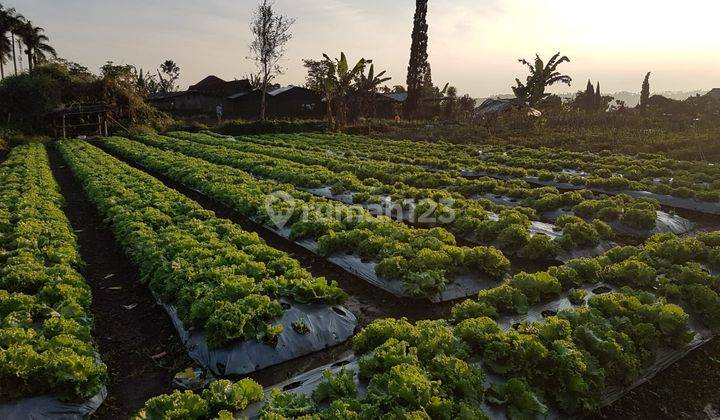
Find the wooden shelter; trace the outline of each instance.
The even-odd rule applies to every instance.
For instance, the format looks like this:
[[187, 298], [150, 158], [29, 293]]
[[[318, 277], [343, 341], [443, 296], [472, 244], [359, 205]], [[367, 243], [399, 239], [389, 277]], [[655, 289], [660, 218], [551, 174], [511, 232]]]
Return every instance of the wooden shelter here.
[[56, 138], [60, 137], [65, 138], [69, 136], [89, 135], [108, 136], [108, 122], [111, 118], [112, 107], [104, 103], [96, 103], [94, 104], [76, 104], [68, 106], [64, 106], [56, 109], [49, 114], [49, 117], [52, 121], [54, 133]]

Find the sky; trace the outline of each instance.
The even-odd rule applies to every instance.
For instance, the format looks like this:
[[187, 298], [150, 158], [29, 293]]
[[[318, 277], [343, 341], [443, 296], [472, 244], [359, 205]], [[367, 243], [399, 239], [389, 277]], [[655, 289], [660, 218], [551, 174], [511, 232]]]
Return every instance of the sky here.
[[[525, 78], [526, 70], [517, 60], [521, 58], [532, 59], [536, 53], [546, 59], [559, 51], [572, 60], [560, 68], [574, 79], [572, 87], [560, 86], [552, 88], [555, 93], [581, 90], [590, 78], [601, 83], [604, 92], [639, 91], [645, 73], [651, 70], [653, 92], [703, 90], [720, 86], [720, 0], [605, 0], [601, 2], [586, 0], [430, 0], [428, 16], [429, 30], [429, 53], [434, 82], [439, 85], [449, 82], [462, 92], [478, 97], [510, 93], [516, 77]], [[61, 57], [84, 64], [95, 72], [107, 60], [154, 70], [165, 59], [174, 59], [181, 68], [180, 84], [184, 88], [212, 73], [229, 81], [256, 72], [253, 62], [248, 59], [250, 38], [249, 21], [257, 0], [0, 0], [7, 7], [14, 7], [37, 25], [44, 27]], [[321, 58], [322, 53], [338, 57], [343, 50], [350, 59], [371, 58], [379, 69], [387, 70], [392, 79], [388, 85], [405, 84], [415, 3], [411, 0], [275, 0], [276, 9], [296, 20], [282, 65], [287, 69], [278, 81], [283, 84], [303, 84], [305, 75], [302, 58]]]

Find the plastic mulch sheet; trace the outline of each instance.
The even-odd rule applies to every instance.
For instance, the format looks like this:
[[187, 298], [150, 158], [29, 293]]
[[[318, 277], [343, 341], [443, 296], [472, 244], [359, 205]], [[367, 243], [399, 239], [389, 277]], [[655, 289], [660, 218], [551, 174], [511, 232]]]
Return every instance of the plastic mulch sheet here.
[[[378, 276], [375, 271], [376, 262], [365, 259], [354, 253], [337, 253], [326, 258], [330, 262], [350, 273], [398, 297], [417, 298], [407, 292], [402, 280], [391, 280]], [[498, 281], [474, 275], [456, 276], [441, 293], [429, 297], [430, 301], [436, 303], [453, 300], [476, 295], [479, 291], [498, 286]], [[314, 253], [318, 253], [318, 242], [311, 239], [293, 241], [298, 245]], [[290, 228], [279, 229], [271, 227], [266, 227], [280, 236], [290, 239]]]
[[[399, 280], [390, 280], [378, 276], [375, 271], [376, 262], [363, 259], [358, 255], [353, 253], [331, 255], [328, 260], [354, 275], [361, 278], [370, 283], [399, 297], [413, 297], [406, 292], [403, 282]], [[443, 302], [476, 295], [479, 291], [494, 287], [498, 285], [497, 281], [478, 274], [466, 274], [456, 276], [446, 287], [443, 291], [429, 299], [435, 303]], [[353, 205], [353, 193], [333, 194], [329, 187], [301, 190], [320, 197]], [[358, 204], [363, 207], [371, 209], [378, 209], [378, 205], [382, 206], [383, 213], [393, 213], [387, 209], [392, 209], [396, 205], [385, 196], [380, 196], [381, 204]], [[316, 254], [318, 247], [316, 241], [307, 239], [295, 242]], [[289, 238], [289, 229], [280, 230], [270, 228], [277, 234]], [[407, 212], [402, 212], [402, 221], [410, 221]], [[401, 217], [393, 217], [397, 220]]]
[[[656, 228], [644, 230], [630, 227], [618, 222], [611, 222], [610, 224], [614, 231], [620, 235], [638, 237], [648, 237], [658, 233], [672, 233], [678, 235], [682, 235], [687, 234], [693, 231], [695, 227], [694, 223], [683, 217], [662, 211], [657, 211], [656, 224]], [[522, 206], [522, 202], [513, 198], [491, 194], [473, 197], [475, 199], [486, 199], [496, 204], [514, 207]], [[545, 212], [540, 215], [543, 220], [555, 221], [562, 215], [566, 214], [573, 215], [574, 213], [571, 209], [563, 208]], [[533, 222], [534, 226], [539, 222]]]
[[526, 177], [518, 178], [510, 176], [474, 171], [461, 170], [461, 176], [472, 178], [475, 177], [489, 177], [504, 180], [520, 179], [532, 184], [543, 186], [549, 186], [564, 190], [570, 190], [587, 189], [592, 191], [609, 195], [614, 195], [625, 194], [635, 198], [643, 198], [656, 200], [663, 206], [689, 210], [716, 215], [720, 215], [720, 203], [712, 202], [699, 201], [692, 198], [683, 198], [646, 191], [624, 190], [611, 190], [603, 188], [585, 186], [559, 182], [552, 180], [541, 180], [536, 177]]
[[6, 403], [0, 404], [0, 419], [5, 420], [78, 420], [85, 419], [96, 411], [102, 404], [107, 396], [107, 389], [104, 385], [95, 396], [85, 402], [77, 403], [66, 403], [61, 401], [56, 397], [50, 395], [26, 398]]
[[[713, 335], [710, 331], [702, 326], [690, 315], [690, 328], [695, 335], [694, 339], [682, 349], [659, 348], [655, 362], [643, 371], [633, 384], [625, 387], [608, 387], [602, 392], [601, 399], [604, 406], [612, 404], [628, 392], [651, 379], [657, 374], [685, 356], [691, 351], [701, 346], [711, 340]], [[328, 369], [335, 375], [342, 369], [350, 370], [357, 373], [359, 369], [357, 356], [350, 352], [335, 362], [312, 370], [265, 389], [266, 396], [274, 389], [310, 396], [320, 383], [324, 382], [323, 372]], [[505, 330], [513, 328], [526, 321], [540, 321], [546, 317], [556, 315], [560, 310], [578, 308], [568, 300], [567, 295], [563, 295], [551, 302], [531, 307], [527, 314], [503, 316], [497, 320], [498, 325]], [[483, 403], [482, 408], [491, 419], [503, 420], [508, 418], [504, 407]], [[594, 295], [617, 291], [616, 287], [601, 283], [593, 285], [587, 285], [582, 288], [588, 292], [587, 299]], [[263, 403], [259, 402], [250, 406], [241, 414], [256, 419]], [[358, 386], [358, 396], [362, 399], [367, 393], [368, 381], [358, 379], [356, 374], [355, 381]], [[486, 371], [487, 377], [487, 385], [494, 383], [502, 383], [507, 379], [502, 376]], [[559, 418], [564, 417], [551, 407], [551, 411], [546, 418]], [[482, 362], [477, 359], [473, 363], [482, 366]]]
[[[601, 255], [617, 244], [609, 241], [604, 241], [596, 247], [570, 250], [568, 251], [564, 250], [554, 259], [561, 262], [566, 262], [574, 258], [593, 257]], [[323, 188], [303, 189], [303, 191], [325, 198], [349, 204], [354, 204], [353, 199], [353, 193], [348, 192], [340, 194], [333, 194], [330, 187], [321, 187]], [[528, 231], [533, 236], [539, 234], [546, 235], [555, 240], [563, 235], [557, 231], [556, 225], [537, 221], [532, 221]], [[392, 211], [387, 210], [400, 207], [400, 203], [393, 202], [389, 196], [376, 196], [380, 200], [380, 204], [385, 215], [391, 215], [394, 219], [406, 222], [412, 222], [407, 211], [402, 211], [402, 218]], [[481, 245], [485, 245], [474, 237], [469, 235], [458, 236], [466, 241]], [[358, 204], [369, 209], [377, 209], [379, 204]], [[489, 219], [495, 221], [499, 220], [499, 215], [492, 213], [488, 214]], [[507, 198], [508, 202], [511, 200], [519, 204], [516, 200]], [[406, 200], [405, 204], [413, 200]]]
[[[244, 375], [340, 344], [351, 338], [358, 323], [355, 315], [344, 307], [313, 304], [297, 304], [281, 298], [279, 300], [284, 308], [283, 316], [274, 323], [283, 325], [283, 331], [278, 338], [277, 345], [273, 346], [254, 340], [243, 341], [224, 348], [212, 348], [207, 344], [207, 334], [203, 330], [186, 329], [174, 306], [163, 303], [158, 299], [170, 316], [175, 327], [191, 358], [217, 376]], [[294, 324], [299, 326], [300, 322], [307, 328], [307, 332], [301, 328], [297, 331]]]
[[[409, 294], [405, 289], [404, 284], [398, 280], [389, 280], [378, 276], [375, 272], [376, 262], [368, 261], [356, 254], [338, 253], [325, 259], [344, 270], [398, 297], [415, 298], [424, 298]], [[442, 292], [427, 298], [434, 303], [449, 301], [476, 295], [479, 291], [498, 286], [498, 281], [480, 276], [457, 276]], [[290, 239], [290, 228], [279, 229], [254, 218], [250, 218], [253, 222], [264, 227], [277, 235], [289, 240], [313, 253], [318, 254], [318, 242], [312, 239], [296, 240]], [[204, 195], [204, 192], [196, 189], [191, 190]]]

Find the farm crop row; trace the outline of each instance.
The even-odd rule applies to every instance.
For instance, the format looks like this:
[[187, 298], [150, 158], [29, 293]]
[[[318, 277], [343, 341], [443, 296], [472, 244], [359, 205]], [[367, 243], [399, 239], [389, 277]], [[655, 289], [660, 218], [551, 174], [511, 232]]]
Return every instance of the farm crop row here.
[[[467, 209], [464, 214], [472, 217], [459, 226], [457, 232], [471, 232], [485, 240], [496, 240], [502, 230], [521, 221], [527, 225], [530, 220], [545, 219], [564, 225], [569, 219], [572, 224], [564, 246], [588, 246], [608, 236], [606, 226], [597, 222], [591, 227], [575, 218], [557, 220], [565, 214], [574, 214], [589, 222], [595, 219], [613, 224], [614, 229], [625, 235], [647, 237], [651, 232], [663, 229], [657, 221], [659, 205], [655, 201], [633, 199], [627, 196], [599, 197], [587, 190], [559, 194], [556, 188], [536, 188], [522, 187], [522, 182], [505, 182], [491, 179], [479, 180], [468, 180], [450, 173], [430, 173], [421, 168], [385, 162], [364, 161], [353, 157], [336, 157], [315, 151], [306, 151], [252, 143], [254, 137], [243, 137], [239, 141], [202, 134], [171, 133], [175, 137], [226, 149], [218, 149], [212, 158], [222, 163], [239, 165], [254, 158], [269, 161], [263, 155], [279, 159], [286, 169], [267, 169], [258, 164], [256, 170], [275, 177], [284, 176], [287, 181], [311, 187], [321, 184], [329, 185], [336, 191], [351, 190], [358, 193], [358, 200], [367, 200], [374, 195], [392, 195], [400, 201], [404, 198], [429, 198], [436, 202], [442, 198], [452, 198], [459, 209]], [[512, 209], [527, 216], [513, 214], [516, 223], [502, 224], [483, 222], [482, 216], [490, 212], [502, 213]], [[519, 236], [509, 231], [512, 247], [525, 245]], [[436, 203], [430, 202], [425, 204], [441, 214], [446, 210]], [[188, 153], [188, 144], [171, 142], [173, 147]], [[307, 166], [290, 165], [286, 160]], [[465, 196], [479, 196], [483, 198], [466, 199]], [[491, 199], [506, 203], [502, 205], [494, 203]], [[196, 146], [191, 152], [199, 153]], [[327, 168], [324, 173], [318, 167]], [[516, 232], [521, 229], [514, 225]]]
[[[105, 147], [117, 154], [185, 185], [203, 192], [208, 196], [226, 204], [245, 216], [271, 227], [278, 221], [272, 216], [284, 213], [289, 240], [313, 239], [317, 241], [317, 253], [327, 257], [347, 251], [377, 262], [376, 273], [385, 278], [403, 281], [407, 293], [413, 296], [432, 296], [452, 283], [454, 276], [461, 274], [475, 275], [482, 274], [496, 281], [502, 279], [509, 269], [509, 262], [501, 252], [491, 247], [458, 247], [453, 235], [441, 228], [419, 229], [385, 218], [375, 218], [365, 209], [322, 198], [298, 190], [291, 185], [265, 180], [259, 180], [246, 172], [232, 167], [214, 164], [207, 161], [121, 138], [106, 139]], [[287, 195], [281, 200], [268, 200], [269, 197], [276, 197], [279, 192]]]
[[524, 213], [508, 207], [502, 208], [499, 214], [488, 212], [478, 201], [466, 199], [460, 195], [439, 189], [422, 189], [384, 184], [379, 181], [366, 185], [351, 173], [337, 173], [323, 166], [311, 166], [289, 160], [217, 146], [207, 145], [185, 140], [158, 136], [140, 136], [138, 140], [150, 145], [176, 151], [212, 162], [241, 169], [261, 178], [290, 183], [299, 188], [308, 189], [328, 187], [314, 193], [329, 198], [369, 206], [385, 202], [385, 214], [392, 217], [422, 226], [439, 225], [446, 228], [459, 238], [483, 244], [496, 246], [505, 252], [514, 253], [533, 259], [552, 260], [562, 253], [579, 249], [592, 249], [600, 245], [601, 241], [611, 239], [613, 235], [611, 227], [599, 220], [589, 223], [577, 217], [565, 215], [558, 220], [558, 226], [541, 225], [546, 234], [535, 234], [530, 218]]
[[66, 402], [78, 403], [89, 399], [98, 393], [105, 382], [107, 371], [106, 366], [97, 359], [91, 334], [93, 324], [90, 309], [92, 297], [90, 288], [77, 270], [82, 264], [77, 248], [75, 236], [61, 208], [63, 200], [50, 169], [47, 153], [41, 144], [16, 146], [0, 168], [0, 280], [0, 413], [5, 403], [32, 397], [51, 395]]
[[117, 239], [132, 261], [139, 267], [141, 276], [164, 303], [175, 305], [179, 317], [185, 326], [205, 330], [210, 347], [221, 347], [236, 341], [255, 340], [274, 346], [283, 331], [282, 325], [275, 323], [285, 310], [279, 299], [284, 298], [301, 303], [335, 304], [343, 301], [347, 296], [337, 285], [322, 278], [315, 278], [295, 260], [286, 254], [268, 246], [256, 234], [246, 232], [227, 220], [219, 219], [196, 203], [146, 174], [120, 162], [95, 147], [81, 141], [60, 141], [58, 148], [82, 184], [90, 199], [108, 221]]
[[[707, 233], [694, 238], [679, 238], [670, 234], [653, 236], [643, 246], [615, 248], [602, 257], [574, 260], [545, 272], [516, 275], [501, 286], [480, 293], [479, 298], [458, 304], [453, 310], [451, 319], [410, 323], [403, 319], [384, 319], [373, 322], [353, 338], [355, 362], [325, 373], [320, 385], [304, 392], [272, 390], [255, 412], [263, 418], [308, 416], [312, 418], [379, 418], [383, 416], [449, 419], [454, 418], [485, 418], [495, 405], [505, 406], [510, 418], [533, 418], [547, 415], [553, 410], [574, 415], [590, 413], [602, 406], [607, 389], [632, 385], [665, 352], [681, 352], [701, 338], [691, 325], [690, 313], [713, 331], [720, 329], [720, 302], [718, 277], [708, 273], [708, 268], [717, 269], [720, 265], [720, 233]], [[543, 311], [542, 317], [526, 316], [554, 300], [563, 309], [558, 312]], [[160, 397], [174, 407], [185, 405], [183, 396], [177, 394]], [[605, 283], [611, 287], [594, 288]]]
[[570, 184], [580, 187], [614, 190], [628, 190], [649, 191], [681, 198], [693, 198], [705, 202], [720, 202], [720, 167], [704, 162], [679, 161], [657, 155], [643, 154], [632, 156], [605, 153], [575, 152], [544, 148], [529, 148], [509, 145], [505, 146], [478, 145], [474, 146], [373, 139], [369, 137], [313, 134], [309, 135], [286, 135], [272, 138], [262, 135], [264, 143], [277, 145], [279, 140], [297, 147], [295, 139], [301, 138], [308, 148], [331, 150], [338, 152], [349, 152], [367, 159], [404, 163], [445, 170], [473, 170], [479, 172], [516, 178], [537, 177], [541, 181], [551, 181]]

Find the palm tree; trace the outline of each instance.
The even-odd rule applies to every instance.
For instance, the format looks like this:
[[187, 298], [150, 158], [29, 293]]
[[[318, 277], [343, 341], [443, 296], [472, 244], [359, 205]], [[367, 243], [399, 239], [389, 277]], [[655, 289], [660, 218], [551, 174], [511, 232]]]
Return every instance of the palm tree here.
[[13, 44], [8, 37], [13, 26], [14, 9], [7, 9], [0, 3], [0, 78], [4, 78], [4, 65], [12, 50]]
[[519, 62], [527, 66], [531, 74], [526, 78], [526, 83], [522, 83], [519, 79], [516, 79], [517, 86], [512, 88], [517, 98], [531, 106], [535, 106], [549, 95], [544, 92], [546, 88], [556, 83], [564, 83], [570, 86], [572, 80], [570, 76], [561, 73], [557, 71], [558, 66], [565, 62], [570, 62], [569, 58], [565, 56], [560, 57], [559, 51], [545, 64], [538, 54], [533, 64], [524, 59], [520, 59]]
[[17, 64], [16, 49], [15, 50], [16, 35], [20, 30], [25, 21], [24, 16], [17, 14], [14, 8], [6, 8], [0, 3], [0, 38], [6, 37], [9, 31], [11, 40], [10, 43], [11, 50], [14, 68], [14, 75], [18, 74]]
[[44, 33], [44, 29], [40, 27], [34, 27], [31, 21], [27, 21], [22, 25], [18, 34], [21, 38], [26, 48], [25, 52], [28, 57], [28, 65], [30, 71], [39, 64], [43, 63], [48, 61], [48, 55], [55, 57], [57, 56], [55, 49], [47, 43], [49, 39]]
[[341, 51], [341, 58], [332, 60], [327, 54], [323, 54], [326, 61], [331, 63], [335, 73], [331, 76], [333, 85], [335, 89], [335, 96], [338, 102], [338, 108], [337, 113], [338, 117], [336, 121], [336, 129], [340, 130], [347, 124], [347, 100], [355, 81], [364, 70], [367, 62], [363, 57], [350, 69], [345, 53]]
[[7, 58], [8, 58], [11, 52], [12, 48], [10, 40], [5, 33], [0, 33], [0, 80], [4, 79], [5, 75], [4, 70], [4, 66], [7, 62]]

